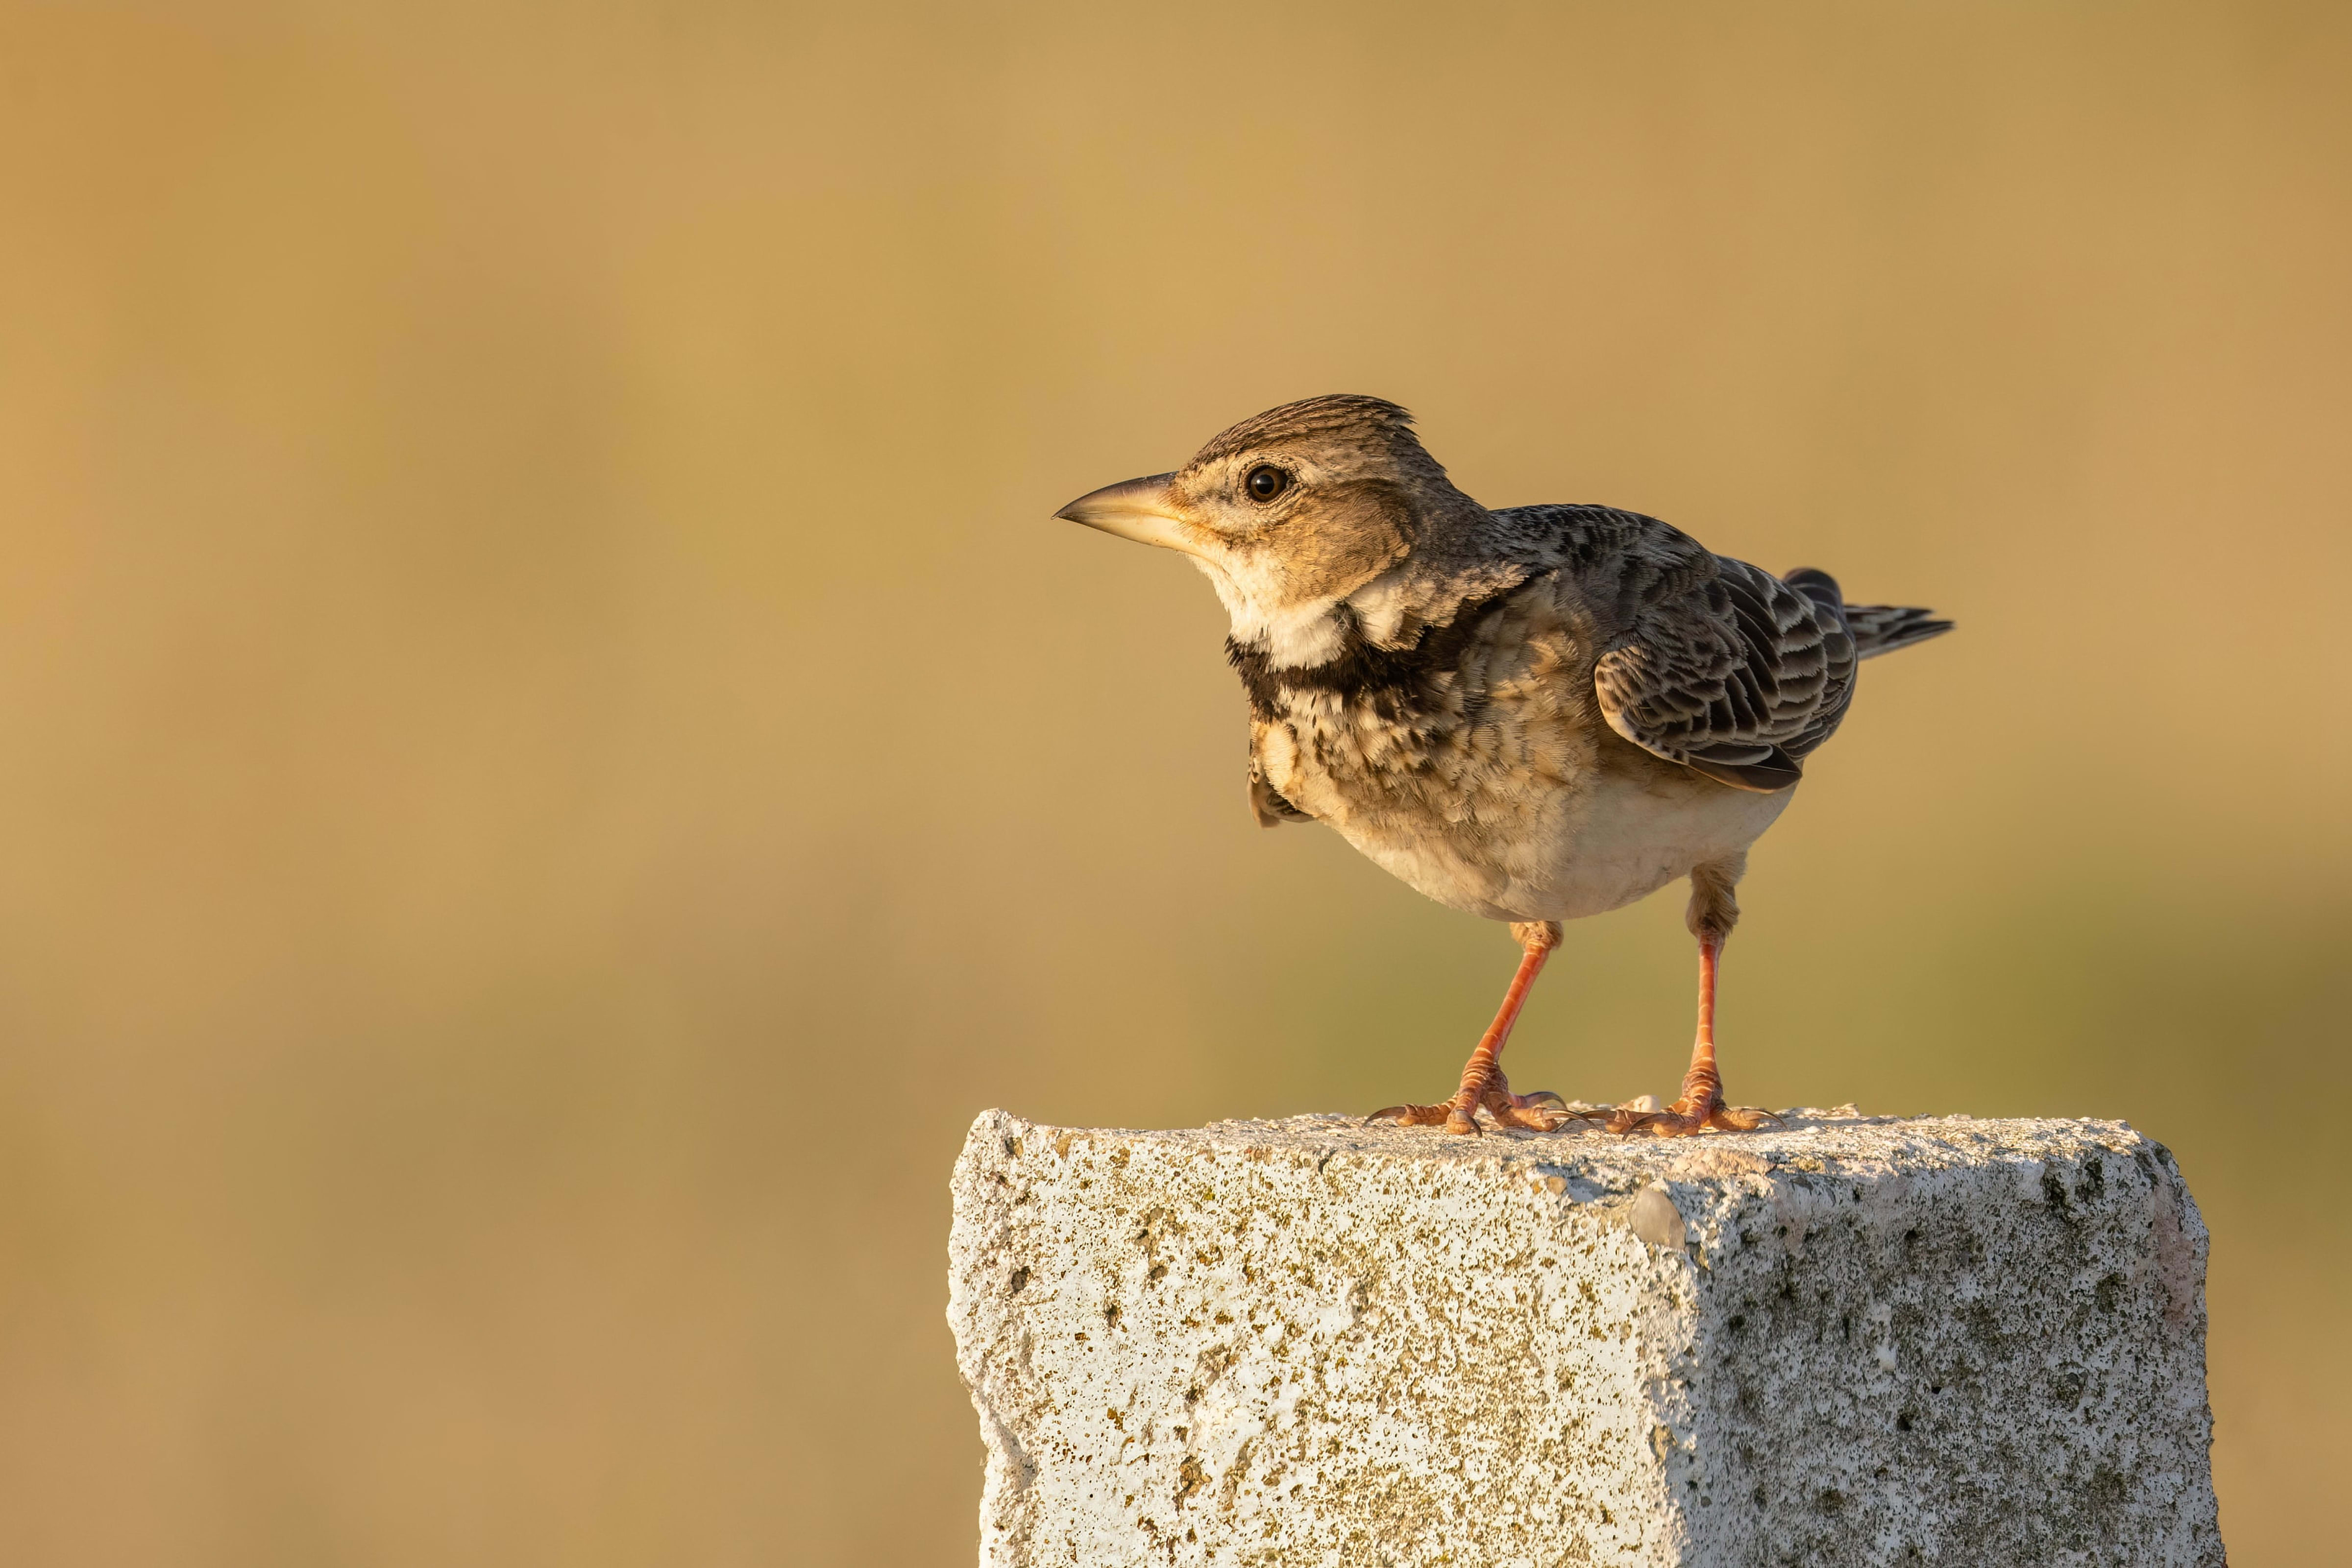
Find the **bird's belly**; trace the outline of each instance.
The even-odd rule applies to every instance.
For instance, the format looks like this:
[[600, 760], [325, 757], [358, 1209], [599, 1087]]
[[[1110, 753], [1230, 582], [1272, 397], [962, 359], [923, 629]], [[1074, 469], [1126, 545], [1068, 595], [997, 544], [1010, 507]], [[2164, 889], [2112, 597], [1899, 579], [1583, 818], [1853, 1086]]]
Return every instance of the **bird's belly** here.
[[1503, 920], [1572, 920], [1623, 907], [1690, 873], [1695, 867], [1743, 852], [1777, 819], [1795, 792], [1793, 788], [1768, 794], [1734, 789], [1681, 769], [1601, 773], [1586, 790], [1564, 791], [1499, 834], [1474, 823], [1421, 824], [1419, 831], [1401, 831], [1395, 822], [1339, 821], [1333, 823], [1358, 850], [1413, 888], [1449, 906]]
[[1358, 851], [1415, 890], [1447, 906], [1499, 921], [1532, 918], [1509, 905], [1513, 882], [1507, 873], [1444, 834], [1413, 835], [1370, 829], [1360, 823], [1334, 823], [1339, 832]]
[[1794, 787], [1767, 794], [1736, 789], [1685, 774], [1660, 789], [1643, 789], [1629, 781], [1607, 783], [1594, 793], [1575, 834], [1545, 875], [1513, 892], [1541, 919], [1572, 920], [1625, 906], [1690, 873], [1693, 868], [1742, 853], [1771, 825], [1795, 794]]

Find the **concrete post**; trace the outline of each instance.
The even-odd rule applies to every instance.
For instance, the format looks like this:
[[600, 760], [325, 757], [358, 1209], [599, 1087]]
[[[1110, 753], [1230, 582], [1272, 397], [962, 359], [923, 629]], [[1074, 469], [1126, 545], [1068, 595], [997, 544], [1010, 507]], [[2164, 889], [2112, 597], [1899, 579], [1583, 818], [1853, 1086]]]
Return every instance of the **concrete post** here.
[[1896, 1120], [1798, 1113], [1785, 1130], [1672, 1142], [1585, 1134], [1463, 1138], [1318, 1115], [1164, 1133], [1055, 1129], [991, 1111], [977, 1120], [955, 1170], [950, 1316], [988, 1451], [980, 1562], [999, 1568], [1165, 1564], [1397, 1565], [1730, 1564], [2221, 1564], [2204, 1377], [2204, 1227], [2168, 1152], [2118, 1122]]

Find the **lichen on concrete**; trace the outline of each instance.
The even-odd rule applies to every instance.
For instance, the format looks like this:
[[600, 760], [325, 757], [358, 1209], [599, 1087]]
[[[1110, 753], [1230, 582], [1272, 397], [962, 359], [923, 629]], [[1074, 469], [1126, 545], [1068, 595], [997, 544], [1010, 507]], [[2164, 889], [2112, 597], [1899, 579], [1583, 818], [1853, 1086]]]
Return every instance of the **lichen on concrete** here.
[[1785, 1129], [1686, 1141], [1497, 1134], [1475, 1140], [1317, 1115], [1163, 1133], [1046, 1128], [992, 1111], [977, 1120], [955, 1170], [950, 1317], [988, 1452], [980, 1560], [997, 1568], [1134, 1564], [2221, 1564], [2209, 1467], [2202, 1291], [2206, 1234], [2166, 1150], [2120, 1123], [1795, 1116]]

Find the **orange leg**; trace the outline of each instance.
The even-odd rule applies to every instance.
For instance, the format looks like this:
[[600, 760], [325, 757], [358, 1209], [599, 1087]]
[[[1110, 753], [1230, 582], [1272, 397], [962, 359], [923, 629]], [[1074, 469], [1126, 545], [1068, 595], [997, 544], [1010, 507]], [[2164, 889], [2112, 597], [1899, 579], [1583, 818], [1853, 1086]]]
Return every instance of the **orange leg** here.
[[1753, 1131], [1767, 1120], [1780, 1121], [1776, 1115], [1758, 1108], [1731, 1107], [1723, 1100], [1714, 1040], [1715, 1002], [1721, 937], [1709, 935], [1701, 937], [1697, 1028], [1691, 1064], [1683, 1083], [1681, 1099], [1662, 1112], [1615, 1111], [1605, 1123], [1608, 1131], [1622, 1133], [1644, 1132], [1663, 1136], [1693, 1135], [1708, 1127], [1729, 1131]]
[[1481, 1131], [1475, 1113], [1483, 1107], [1498, 1125], [1550, 1132], [1570, 1117], [1559, 1096], [1545, 1091], [1521, 1096], [1511, 1092], [1498, 1061], [1532, 984], [1559, 940], [1559, 927], [1553, 922], [1515, 924], [1512, 928], [1523, 944], [1523, 956], [1496, 1017], [1466, 1062], [1456, 1094], [1449, 1101], [1433, 1105], [1400, 1104], [1373, 1113], [1367, 1120], [1391, 1120], [1402, 1125], [1444, 1125], [1451, 1133], [1475, 1134]]

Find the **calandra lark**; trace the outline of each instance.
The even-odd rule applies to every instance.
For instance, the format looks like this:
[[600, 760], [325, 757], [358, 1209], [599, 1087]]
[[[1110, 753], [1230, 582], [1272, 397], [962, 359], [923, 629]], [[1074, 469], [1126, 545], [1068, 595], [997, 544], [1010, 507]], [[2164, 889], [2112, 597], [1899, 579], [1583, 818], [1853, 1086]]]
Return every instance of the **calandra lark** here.
[[1414, 435], [1407, 411], [1373, 397], [1333, 395], [1286, 404], [1242, 422], [1209, 442], [1181, 469], [1095, 490], [1062, 508], [1058, 517], [1189, 555], [1209, 578], [1232, 619], [1226, 651], [1244, 686], [1251, 714], [1248, 796], [1260, 823], [1320, 821], [1411, 886], [1452, 907], [1509, 923], [1525, 956], [1449, 1102], [1393, 1106], [1375, 1115], [1472, 1134], [1482, 1108], [1498, 1125], [1554, 1131], [1571, 1116], [1557, 1094], [1513, 1094], [1498, 1061], [1527, 993], [1569, 920], [1619, 908], [1685, 876], [1701, 963], [1696, 1040], [1680, 1098], [1665, 1110], [1616, 1109], [1606, 1126], [1670, 1135], [1756, 1128], [1769, 1113], [1727, 1104], [1716, 1064], [1713, 1019], [1717, 957], [1739, 915], [1734, 895], [1749, 847], [1788, 806], [1806, 758], [1835, 732], [1852, 699], [1857, 662], [1949, 631], [1927, 610], [1848, 604], [1830, 575], [1804, 568], [1780, 577], [1711, 551], [1663, 521], [1604, 506], [1538, 505], [1489, 510], [1455, 487]]

